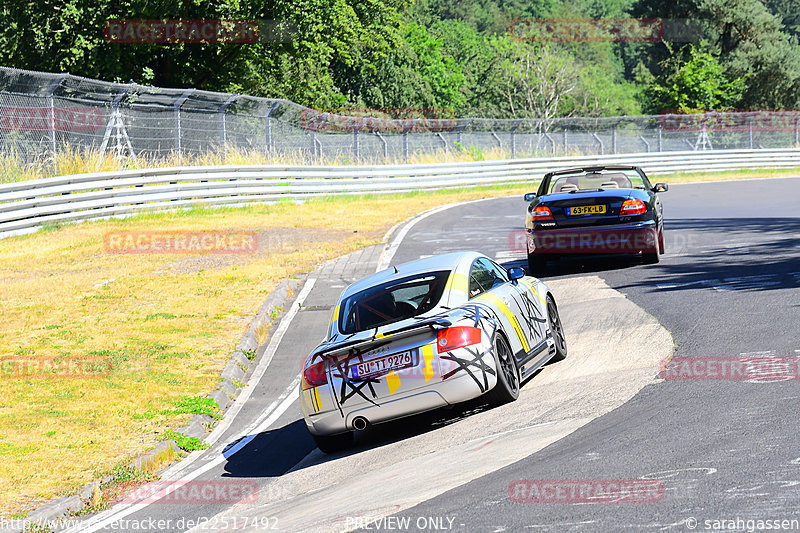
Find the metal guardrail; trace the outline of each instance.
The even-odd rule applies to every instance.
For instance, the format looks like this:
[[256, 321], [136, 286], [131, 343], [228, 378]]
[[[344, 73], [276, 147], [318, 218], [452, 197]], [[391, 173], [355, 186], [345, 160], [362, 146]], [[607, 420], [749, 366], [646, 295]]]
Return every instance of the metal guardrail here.
[[225, 206], [275, 202], [287, 199], [301, 199], [321, 195], [376, 194], [530, 181], [538, 181], [545, 172], [559, 168], [608, 163], [633, 164], [641, 166], [649, 175], [679, 171], [715, 171], [742, 168], [775, 168], [800, 167], [800, 149], [768, 150], [702, 151], [643, 153], [606, 156], [590, 156], [404, 165], [364, 165], [302, 166], [265, 165], [162, 168], [82, 174], [0, 184], [0, 237], [32, 232], [48, 223], [60, 223], [119, 216], [145, 211], [187, 208], [193, 205]]

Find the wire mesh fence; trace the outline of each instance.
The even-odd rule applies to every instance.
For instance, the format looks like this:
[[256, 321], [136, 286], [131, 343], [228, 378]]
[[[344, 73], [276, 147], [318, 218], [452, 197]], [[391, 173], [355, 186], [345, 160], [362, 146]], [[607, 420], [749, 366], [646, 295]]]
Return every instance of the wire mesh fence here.
[[478, 160], [485, 152], [496, 151], [509, 158], [727, 149], [791, 148], [800, 145], [800, 111], [766, 111], [587, 118], [515, 119], [450, 118], [446, 110], [416, 109], [363, 110], [349, 115], [339, 110], [322, 111], [306, 108], [290, 101], [189, 89], [168, 89], [129, 83], [111, 83], [65, 74], [44, 73], [0, 67], [0, 151], [11, 153], [25, 162], [41, 161], [66, 147], [94, 149], [130, 158], [193, 154], [231, 149], [260, 152], [277, 157], [286, 154], [309, 163], [328, 161], [372, 163], [409, 161], [417, 155], [447, 151], [470, 151]]

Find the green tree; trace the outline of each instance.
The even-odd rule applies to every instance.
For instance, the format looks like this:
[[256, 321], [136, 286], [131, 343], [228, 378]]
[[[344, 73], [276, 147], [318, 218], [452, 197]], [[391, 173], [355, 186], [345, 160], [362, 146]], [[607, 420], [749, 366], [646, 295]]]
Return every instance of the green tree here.
[[714, 55], [691, 44], [688, 48], [688, 56], [685, 60], [677, 54], [662, 63], [660, 76], [652, 81], [645, 91], [646, 104], [650, 112], [657, 113], [668, 111], [688, 112], [727, 109], [735, 107], [739, 104], [745, 87], [745, 81], [739, 77], [729, 81], [722, 66]]
[[[638, 0], [632, 11], [634, 15], [645, 17], [660, 17], [666, 19], [688, 19], [700, 22], [702, 35], [716, 55], [728, 79], [745, 79], [746, 83], [739, 106], [749, 108], [792, 108], [800, 105], [800, 48], [782, 29], [781, 20], [769, 12], [760, 0], [676, 0], [672, 2], [664, 2], [660, 0]], [[630, 58], [629, 66], [641, 60], [658, 77], [662, 68], [672, 66], [666, 60], [674, 53], [682, 55], [686, 53], [682, 43], [665, 43], [641, 46], [638, 57]]]

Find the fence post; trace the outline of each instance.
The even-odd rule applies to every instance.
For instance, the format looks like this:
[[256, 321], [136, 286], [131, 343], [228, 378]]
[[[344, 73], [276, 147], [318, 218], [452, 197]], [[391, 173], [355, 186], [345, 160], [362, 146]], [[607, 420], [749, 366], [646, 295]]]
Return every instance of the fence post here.
[[618, 123], [615, 123], [612, 128], [612, 153], [615, 154], [617, 153], [617, 129]]
[[312, 153], [312, 157], [316, 159], [320, 157], [321, 157], [321, 146], [319, 152], [319, 156], [317, 152], [317, 144], [318, 144], [315, 129], [310, 132], [311, 145]]
[[565, 127], [562, 132], [563, 149], [564, 153], [563, 155], [567, 155], [567, 128]]
[[554, 157], [556, 154], [556, 143], [554, 139], [546, 132], [544, 132], [544, 136], [551, 144], [551, 152]]
[[799, 143], [800, 145], [800, 116], [799, 114], [796, 118], [795, 122], [794, 133], [794, 144], [796, 148]]
[[384, 163], [387, 162], [388, 158], [388, 145], [386, 139], [379, 133], [381, 132], [376, 131], [375, 134], [382, 142], [383, 144], [383, 151]]
[[513, 160], [516, 156], [516, 131], [522, 122], [522, 120], [517, 120], [510, 132], [511, 156]]
[[273, 150], [272, 132], [271, 119], [271, 115], [276, 108], [279, 104], [279, 102], [274, 102], [264, 117], [265, 121], [265, 144], [266, 150], [269, 155]]
[[174, 105], [174, 134], [175, 142], [174, 146], [179, 158], [181, 157], [181, 132], [180, 109], [183, 104], [196, 89], [192, 88], [186, 90], [176, 101]]
[[68, 73], [64, 73], [53, 81], [48, 88], [47, 91], [49, 134], [50, 147], [52, 155], [55, 156], [56, 150], [55, 123], [54, 100], [53, 94], [57, 88], [68, 75]]
[[592, 133], [591, 136], [598, 142], [600, 149], [600, 155], [604, 155], [604, 145], [601, 139], [596, 133]]
[[657, 127], [658, 139], [658, 152], [662, 152], [663, 151], [662, 142], [662, 128], [660, 123]]
[[227, 99], [220, 107], [218, 111], [221, 117], [221, 133], [220, 131], [221, 142], [223, 146], [223, 149], [227, 150], [227, 138], [226, 115], [226, 111], [229, 106], [239, 95], [238, 93], [236, 94], [231, 94]]
[[748, 122], [749, 142], [749, 149], [753, 149], [753, 116], [749, 114], [748, 118]]

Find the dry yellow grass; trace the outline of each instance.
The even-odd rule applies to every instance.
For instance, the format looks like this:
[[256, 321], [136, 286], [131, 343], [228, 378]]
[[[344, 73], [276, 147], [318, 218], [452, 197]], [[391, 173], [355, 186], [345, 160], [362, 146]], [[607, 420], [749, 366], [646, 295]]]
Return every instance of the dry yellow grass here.
[[[238, 149], [234, 147], [192, 154], [169, 153], [161, 156], [140, 156], [136, 159], [118, 158], [110, 153], [102, 153], [96, 150], [65, 146], [57, 154], [24, 164], [18, 154], [10, 153], [0, 153], [0, 183], [26, 180], [65, 175], [129, 169], [156, 168], [178, 166], [243, 165], [250, 164], [276, 164], [285, 165], [309, 163], [307, 154], [300, 151], [294, 152], [284, 152], [278, 155], [270, 155], [261, 150]], [[508, 158], [510, 153], [506, 150], [496, 149], [484, 151], [472, 149], [459, 150], [455, 149], [442, 150], [421, 154], [412, 154], [408, 163], [454, 162]], [[350, 165], [358, 162], [346, 157], [324, 154], [314, 163], [326, 165]], [[394, 164], [407, 163], [402, 158], [392, 157], [385, 163]]]
[[[388, 228], [412, 214], [443, 203], [501, 194], [522, 194], [524, 189], [494, 189], [354, 199], [350, 198], [232, 209], [195, 209], [187, 212], [144, 215], [129, 219], [89, 222], [31, 235], [0, 240], [0, 300], [3, 309], [0, 354], [4, 361], [43, 361], [53, 357], [68, 360], [98, 358], [111, 364], [111, 371], [68, 378], [59, 376], [15, 377], [0, 373], [3, 395], [0, 408], [0, 514], [21, 513], [56, 495], [70, 493], [156, 444], [167, 429], [178, 427], [191, 415], [178, 412], [173, 402], [183, 397], [202, 396], [216, 388], [220, 371], [261, 302], [280, 280], [311, 270], [323, 261], [378, 242]], [[201, 231], [259, 231], [258, 253], [233, 255], [114, 254], [104, 250], [104, 236], [112, 231]]]

